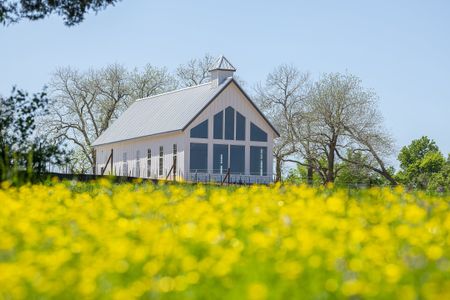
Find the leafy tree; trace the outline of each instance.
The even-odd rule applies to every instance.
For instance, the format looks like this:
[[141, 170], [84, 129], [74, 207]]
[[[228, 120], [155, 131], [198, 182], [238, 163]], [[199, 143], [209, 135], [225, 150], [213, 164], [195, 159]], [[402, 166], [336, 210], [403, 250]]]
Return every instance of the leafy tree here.
[[398, 156], [400, 163], [401, 170], [397, 175], [398, 179], [403, 183], [411, 186], [424, 189], [427, 188], [433, 175], [440, 173], [446, 163], [445, 159], [434, 141], [425, 136], [424, 136], [419, 139], [411, 141], [411, 144], [402, 148]]
[[[386, 178], [393, 186], [397, 183], [390, 173], [385, 159], [390, 155], [393, 145], [392, 140], [382, 124], [382, 117], [377, 106], [378, 97], [372, 90], [364, 88], [360, 79], [355, 76], [348, 74], [333, 73], [324, 75], [315, 85], [306, 102], [306, 109], [309, 113], [308, 117], [311, 131], [307, 138], [319, 154], [319, 158], [326, 157], [326, 165], [319, 165], [318, 169], [325, 182], [334, 182], [339, 170], [338, 164], [340, 160], [352, 163], [361, 168], [366, 168]], [[349, 149], [354, 153], [360, 153], [369, 158], [366, 162], [350, 160], [344, 156]]]
[[285, 179], [285, 182], [295, 184], [299, 184], [320, 185], [322, 182], [322, 178], [317, 174], [319, 173], [312, 173], [312, 177], [311, 175], [308, 171], [308, 166], [297, 164], [296, 167], [289, 170], [287, 175]]
[[[354, 153], [354, 151], [347, 151], [346, 159], [339, 164], [338, 171], [335, 181], [336, 185], [347, 186], [357, 186], [361, 185], [365, 186], [380, 185], [389, 183], [385, 178], [378, 173], [368, 168], [363, 168], [359, 166], [363, 165], [368, 164], [370, 160], [369, 156], [359, 152]], [[389, 171], [393, 174], [393, 168]]]
[[39, 134], [36, 125], [36, 119], [47, 112], [48, 99], [45, 91], [35, 94], [30, 97], [26, 92], [13, 88], [12, 92], [10, 97], [0, 97], [0, 180], [10, 179], [17, 175], [20, 170], [27, 170], [29, 174], [43, 172], [47, 163], [58, 164], [63, 164], [66, 153], [61, 147], [60, 141], [48, 139], [47, 135]]
[[450, 192], [450, 153], [445, 164], [442, 168], [439, 173], [435, 173], [432, 175], [428, 184], [428, 190], [431, 192]]
[[63, 17], [65, 25], [72, 26], [82, 22], [86, 13], [90, 11], [97, 12], [104, 9], [109, 5], [113, 5], [120, 0], [35, 0], [0, 0], [0, 23], [6, 25], [17, 22], [23, 19], [34, 20], [42, 19], [54, 13]]

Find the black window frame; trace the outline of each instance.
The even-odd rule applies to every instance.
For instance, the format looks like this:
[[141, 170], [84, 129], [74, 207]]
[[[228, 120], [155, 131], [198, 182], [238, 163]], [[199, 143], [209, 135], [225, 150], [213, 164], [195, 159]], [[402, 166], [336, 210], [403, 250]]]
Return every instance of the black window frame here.
[[263, 130], [255, 124], [252, 122], [251, 121], [250, 128], [250, 141], [267, 142], [268, 140], [268, 134]]
[[190, 129], [190, 137], [193, 138], [202, 138], [207, 139], [208, 137], [208, 119], [200, 123], [196, 126]]
[[221, 111], [217, 113], [216, 113], [213, 118], [213, 138], [216, 139], [223, 139], [224, 132], [223, 127], [224, 127], [223, 122], [224, 124], [224, 113], [225, 112]]
[[236, 140], [243, 141], [245, 141], [246, 137], [246, 120], [245, 116], [236, 111], [236, 136]]
[[161, 146], [159, 148], [159, 166], [158, 175], [161, 176], [163, 175], [164, 167], [164, 148], [165, 147]]
[[[218, 174], [226, 174], [227, 170], [229, 166], [229, 158], [228, 160], [229, 152], [229, 145], [227, 144], [213, 144], [213, 164], [212, 169], [213, 167], [213, 173]], [[223, 158], [222, 165], [222, 171], [220, 168], [220, 161], [219, 163], [216, 155], [219, 154], [219, 150], [224, 152], [222, 158]]]
[[[265, 176], [267, 176], [267, 169], [268, 165], [267, 162], [268, 160], [267, 147], [263, 146], [250, 146], [250, 175]], [[262, 154], [263, 157], [261, 159], [261, 150], [263, 151]], [[262, 166], [262, 171], [261, 169]]]
[[[229, 150], [229, 154], [230, 160], [229, 165], [231, 174], [245, 174], [245, 153], [246, 149], [245, 145], [230, 145]], [[238, 159], [240, 160], [236, 160], [238, 152], [242, 151], [243, 152], [238, 154], [243, 156]]]
[[[208, 169], [208, 143], [195, 143], [191, 142], [190, 144], [189, 171], [192, 173], [206, 173]], [[198, 164], [199, 163], [202, 165], [198, 167], [192, 166]], [[196, 155], [201, 159], [197, 159], [197, 157], [194, 157], [194, 153]], [[194, 149], [195, 147], [200, 148], [198, 149]]]
[[224, 132], [224, 139], [227, 140], [234, 140], [235, 136], [235, 110], [233, 107], [229, 106], [225, 109], [225, 113]]

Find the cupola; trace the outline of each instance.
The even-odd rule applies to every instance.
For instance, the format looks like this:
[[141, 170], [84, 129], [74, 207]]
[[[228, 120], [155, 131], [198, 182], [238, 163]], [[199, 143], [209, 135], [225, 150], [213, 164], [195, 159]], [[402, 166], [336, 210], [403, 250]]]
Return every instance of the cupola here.
[[209, 70], [210, 74], [211, 81], [215, 87], [216, 86], [217, 86], [224, 82], [227, 78], [232, 77], [233, 77], [233, 74], [236, 70], [230, 62], [222, 55], [221, 55], [211, 67]]

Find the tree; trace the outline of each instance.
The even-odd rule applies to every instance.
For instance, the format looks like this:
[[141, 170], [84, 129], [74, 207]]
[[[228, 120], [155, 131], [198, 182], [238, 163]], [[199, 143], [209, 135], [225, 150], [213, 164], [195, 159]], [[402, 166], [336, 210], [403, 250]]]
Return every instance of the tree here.
[[[369, 163], [370, 157], [366, 154], [362, 152], [354, 152], [348, 149], [346, 156], [346, 160], [339, 163], [340, 170], [337, 175], [335, 181], [336, 185], [341, 186], [364, 186], [381, 185], [386, 183], [386, 180], [379, 174], [368, 168], [363, 168], [361, 166]], [[390, 169], [391, 174], [393, 174], [393, 169]], [[350, 163], [350, 161], [355, 162], [357, 163]]]
[[27, 170], [29, 174], [43, 172], [47, 163], [58, 164], [63, 164], [66, 152], [62, 147], [60, 140], [51, 140], [45, 135], [38, 132], [36, 126], [36, 119], [47, 113], [47, 109], [48, 99], [45, 91], [30, 96], [24, 91], [13, 88], [11, 96], [6, 98], [0, 96], [0, 180], [10, 179], [17, 174], [19, 170]]
[[45, 119], [45, 124], [56, 137], [65, 139], [71, 142], [78, 157], [84, 157], [77, 160], [78, 164], [72, 165], [74, 172], [83, 172], [90, 168], [94, 171], [95, 163], [95, 155], [92, 144], [111, 124], [130, 105], [138, 98], [145, 97], [166, 91], [173, 88], [174, 80], [165, 68], [157, 68], [147, 65], [142, 73], [137, 70], [130, 72], [120, 65], [114, 64], [99, 70], [91, 70], [83, 73], [71, 68], [59, 68], [54, 74], [50, 85], [52, 98], [49, 116]]
[[442, 171], [446, 163], [445, 159], [434, 141], [425, 136], [424, 136], [419, 139], [411, 141], [411, 144], [402, 148], [398, 156], [400, 163], [401, 170], [398, 175], [399, 180], [403, 183], [412, 186], [424, 189], [428, 187], [432, 177]]
[[[307, 138], [313, 146], [317, 158], [325, 158], [325, 165], [316, 159], [316, 170], [321, 173], [325, 182], [333, 182], [342, 167], [337, 165], [340, 160], [351, 163], [363, 168], [367, 168], [385, 177], [391, 184], [395, 185], [396, 181], [389, 172], [389, 168], [384, 161], [393, 149], [393, 142], [382, 126], [382, 118], [376, 106], [377, 98], [375, 93], [362, 87], [361, 80], [353, 75], [336, 73], [324, 75], [314, 86], [311, 95], [306, 102], [306, 109], [311, 132]], [[342, 153], [349, 150], [355, 153], [363, 153], [369, 158], [366, 162], [350, 159]]]
[[450, 154], [449, 154], [446, 162], [440, 171], [440, 172], [432, 174], [429, 181], [428, 186], [428, 191], [433, 192], [450, 192]]
[[214, 62], [215, 58], [209, 54], [205, 54], [202, 58], [196, 59], [191, 59], [188, 63], [179, 65], [176, 71], [176, 76], [179, 83], [182, 87], [188, 87], [198, 85], [209, 81], [209, 70]]
[[72, 26], [78, 24], [84, 20], [84, 15], [90, 11], [92, 11], [96, 13], [104, 9], [108, 6], [112, 6], [120, 0], [60, 0], [56, 1], [46, 0], [0, 0], [0, 23], [6, 25], [18, 22], [23, 19], [33, 20], [31, 21], [42, 19], [54, 13], [58, 15], [63, 16], [64, 22], [66, 26]]
[[[282, 164], [287, 161], [293, 161], [297, 163], [304, 164], [300, 161], [291, 158], [299, 153], [300, 149], [304, 149], [303, 137], [304, 132], [299, 125], [303, 119], [303, 106], [309, 92], [309, 73], [302, 73], [292, 65], [280, 65], [271, 72], [267, 77], [264, 85], [260, 84], [256, 87], [256, 99], [261, 109], [278, 130], [280, 134], [280, 138], [275, 141], [273, 151], [276, 162], [276, 181], [281, 180]], [[312, 175], [309, 171], [308, 179], [312, 179]]]

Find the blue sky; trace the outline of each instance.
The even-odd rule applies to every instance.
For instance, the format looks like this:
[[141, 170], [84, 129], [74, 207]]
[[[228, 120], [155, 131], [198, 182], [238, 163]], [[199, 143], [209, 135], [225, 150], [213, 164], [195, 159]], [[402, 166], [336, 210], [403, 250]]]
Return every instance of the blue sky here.
[[141, 67], [148, 63], [173, 69], [179, 64], [207, 53], [215, 55], [224, 54], [237, 68], [239, 77], [246, 81], [248, 89], [261, 80], [276, 66], [283, 63], [291, 63], [317, 77], [326, 72], [350, 72], [360, 77], [366, 87], [375, 89], [380, 98], [380, 108], [384, 116], [386, 126], [394, 137], [398, 148], [423, 135], [427, 135], [436, 140], [444, 154], [450, 151], [450, 1], [364, 1], [164, 1], [125, 0], [96, 15], [88, 15], [83, 23], [74, 27], [64, 27], [61, 17], [53, 17], [35, 22], [26, 21], [7, 27], [0, 27], [0, 94], [8, 95], [13, 84], [34, 93], [39, 91], [49, 80], [53, 71], [60, 66], [72, 66], [82, 69], [95, 68], [117, 62], [129, 67]]

